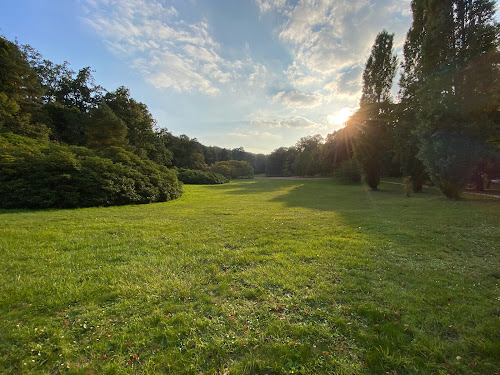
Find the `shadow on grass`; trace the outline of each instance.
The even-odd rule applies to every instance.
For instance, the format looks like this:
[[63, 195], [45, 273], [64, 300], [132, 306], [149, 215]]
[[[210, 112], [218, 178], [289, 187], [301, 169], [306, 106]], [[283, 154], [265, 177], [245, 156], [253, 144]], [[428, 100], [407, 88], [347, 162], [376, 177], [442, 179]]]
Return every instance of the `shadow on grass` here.
[[324, 211], [342, 211], [365, 210], [373, 206], [378, 197], [388, 197], [401, 198], [402, 203], [404, 201], [402, 192], [391, 186], [374, 191], [361, 184], [348, 184], [332, 179], [261, 179], [254, 181], [235, 181], [226, 185], [209, 187], [228, 194], [241, 195], [256, 195], [261, 199], [281, 203], [288, 207], [300, 207]]

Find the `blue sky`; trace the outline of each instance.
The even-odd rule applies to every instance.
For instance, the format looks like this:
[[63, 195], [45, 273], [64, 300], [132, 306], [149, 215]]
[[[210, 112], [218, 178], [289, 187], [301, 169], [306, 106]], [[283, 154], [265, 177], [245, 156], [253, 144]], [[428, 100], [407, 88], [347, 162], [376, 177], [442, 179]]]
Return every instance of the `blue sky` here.
[[268, 153], [281, 146], [292, 146], [300, 137], [317, 134], [325, 136], [342, 126], [342, 121], [359, 103], [362, 71], [377, 33], [384, 28], [395, 33], [396, 52], [400, 50], [411, 21], [410, 0], [49, 0], [3, 0], [0, 15], [0, 33], [12, 41], [16, 37], [21, 44], [30, 44], [53, 62], [69, 61], [74, 71], [89, 65], [93, 68], [97, 83], [112, 91], [122, 84], [130, 89], [132, 97], [146, 104], [161, 127], [166, 127], [176, 135], [185, 134], [205, 144], [231, 148], [243, 146], [247, 151]]

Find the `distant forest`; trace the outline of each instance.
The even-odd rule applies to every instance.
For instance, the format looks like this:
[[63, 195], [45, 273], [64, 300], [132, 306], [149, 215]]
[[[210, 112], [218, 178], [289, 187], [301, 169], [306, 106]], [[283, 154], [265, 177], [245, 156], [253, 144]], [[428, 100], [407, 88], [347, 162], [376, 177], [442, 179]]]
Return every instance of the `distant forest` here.
[[[74, 207], [157, 202], [177, 198], [182, 194], [182, 183], [224, 183], [233, 178], [253, 178], [255, 173], [271, 176], [334, 176], [352, 181], [364, 180], [372, 189], [377, 189], [381, 176], [402, 176], [415, 192], [420, 192], [425, 181], [433, 183], [448, 197], [457, 199], [467, 184], [472, 183], [481, 191], [494, 178], [500, 178], [500, 80], [499, 25], [494, 19], [496, 2], [488, 0], [464, 0], [434, 1], [412, 0], [413, 22], [407, 34], [401, 62], [394, 53], [394, 35], [383, 29], [377, 36], [363, 72], [363, 85], [359, 108], [348, 120], [345, 127], [323, 138], [319, 135], [303, 137], [294, 146], [278, 148], [269, 155], [248, 153], [242, 148], [230, 149], [204, 145], [185, 135], [175, 136], [157, 124], [145, 104], [134, 100], [125, 86], [109, 92], [95, 82], [89, 66], [74, 72], [67, 62], [59, 64], [46, 59], [30, 45], [21, 45], [0, 37], [0, 207], [15, 208]], [[394, 100], [390, 91], [400, 66], [399, 100]]]

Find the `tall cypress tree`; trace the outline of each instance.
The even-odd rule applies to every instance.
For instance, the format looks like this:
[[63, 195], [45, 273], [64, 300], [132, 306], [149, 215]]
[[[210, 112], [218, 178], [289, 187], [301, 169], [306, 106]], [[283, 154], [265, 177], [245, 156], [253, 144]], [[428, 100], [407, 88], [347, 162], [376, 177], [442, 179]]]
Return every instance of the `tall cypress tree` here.
[[360, 109], [348, 120], [348, 126], [354, 130], [355, 134], [353, 142], [354, 154], [364, 172], [366, 183], [375, 191], [380, 181], [383, 160], [389, 149], [389, 139], [388, 124], [390, 120], [392, 109], [390, 91], [397, 67], [397, 60], [393, 53], [393, 42], [394, 34], [390, 34], [384, 29], [377, 36], [364, 70], [363, 77], [363, 86], [362, 97], [360, 101]]

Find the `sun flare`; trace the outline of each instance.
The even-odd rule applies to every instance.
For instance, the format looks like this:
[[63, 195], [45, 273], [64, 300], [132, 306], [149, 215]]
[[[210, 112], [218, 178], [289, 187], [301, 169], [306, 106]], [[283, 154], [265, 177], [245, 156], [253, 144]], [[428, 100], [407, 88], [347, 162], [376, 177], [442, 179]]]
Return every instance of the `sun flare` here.
[[343, 125], [354, 112], [354, 109], [349, 107], [345, 107], [341, 109], [334, 115], [328, 115], [327, 118], [328, 122], [333, 125]]

